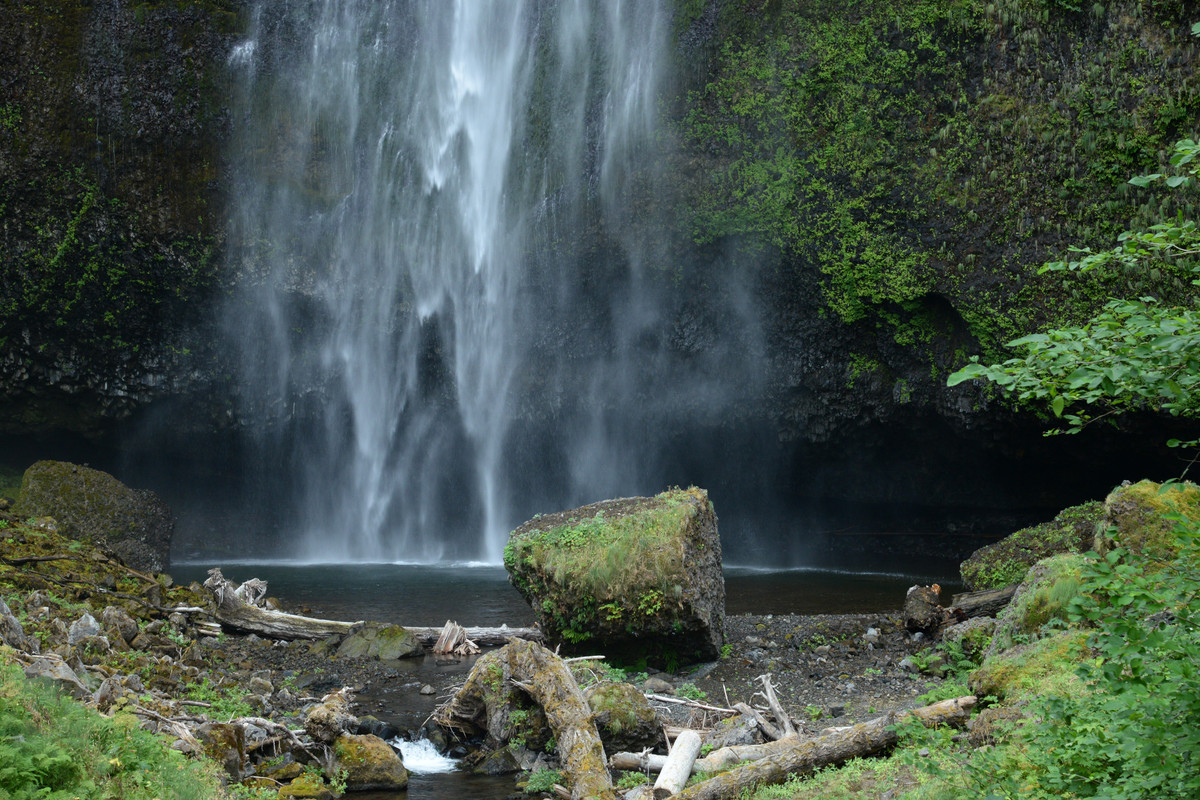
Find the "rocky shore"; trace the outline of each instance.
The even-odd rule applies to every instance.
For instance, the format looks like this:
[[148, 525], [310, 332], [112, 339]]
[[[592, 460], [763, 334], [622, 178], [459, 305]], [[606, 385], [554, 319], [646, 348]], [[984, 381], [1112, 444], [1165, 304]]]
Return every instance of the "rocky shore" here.
[[[281, 797], [323, 796], [323, 792], [367, 787], [336, 760], [336, 737], [313, 736], [311, 717], [331, 695], [356, 722], [341, 721], [347, 733], [388, 739], [426, 736], [461, 757], [471, 749], [424, 723], [463, 681], [476, 658], [435, 657], [427, 652], [402, 661], [339, 656], [329, 642], [286, 641], [222, 633], [212, 620], [213, 598], [200, 585], [177, 586], [168, 575], [133, 571], [110, 552], [61, 535], [53, 518], [25, 519], [0, 509], [0, 597], [6, 601], [3, 660], [20, 664], [27, 675], [48, 678], [103, 715], [133, 714], [143, 728], [165, 735], [174, 749], [215, 760], [228, 781]], [[771, 674], [784, 708], [807, 731], [912, 707], [937, 677], [917, 674], [910, 656], [923, 646], [904, 631], [897, 615], [735, 616], [727, 620], [727, 642], [720, 659], [677, 672], [629, 675], [650, 693], [722, 707], [754, 701], [759, 675]], [[662, 722], [682, 725], [703, 722], [706, 713], [694, 706], [655, 701]], [[625, 677], [620, 671], [603, 669], [606, 681]]]

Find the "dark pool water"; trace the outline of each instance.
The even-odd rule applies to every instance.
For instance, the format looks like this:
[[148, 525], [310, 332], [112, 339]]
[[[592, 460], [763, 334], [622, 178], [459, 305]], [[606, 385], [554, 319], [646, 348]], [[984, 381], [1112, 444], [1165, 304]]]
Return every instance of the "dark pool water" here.
[[[468, 565], [350, 564], [295, 565], [256, 563], [222, 563], [224, 576], [238, 582], [254, 577], [268, 581], [270, 595], [279, 598], [291, 609], [308, 609], [308, 613], [341, 620], [370, 620], [417, 626], [437, 626], [450, 619], [466, 626], [524, 626], [533, 623], [533, 612], [509, 584], [503, 567]], [[727, 613], [785, 614], [866, 613], [900, 608], [909, 585], [937, 581], [949, 586], [948, 577], [803, 569], [777, 571], [735, 567], [726, 570]], [[172, 575], [179, 582], [203, 581], [211, 564], [184, 564], [172, 566]]]

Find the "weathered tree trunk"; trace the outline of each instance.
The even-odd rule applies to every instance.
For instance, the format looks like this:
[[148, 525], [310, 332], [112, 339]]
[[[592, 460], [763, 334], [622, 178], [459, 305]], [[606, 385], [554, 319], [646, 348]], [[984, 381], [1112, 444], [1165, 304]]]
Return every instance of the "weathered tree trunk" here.
[[1016, 584], [1004, 588], [957, 594], [953, 596], [950, 611], [961, 620], [985, 616], [996, 616], [1011, 600], [1018, 585]]
[[908, 589], [904, 605], [903, 612], [906, 628], [911, 632], [921, 632], [930, 636], [946, 621], [947, 616], [940, 606], [940, 588], [937, 584], [930, 586], [913, 586]]
[[[221, 624], [233, 629], [279, 639], [320, 639], [333, 635], [346, 635], [360, 622], [347, 622], [314, 618], [274, 611], [244, 602], [238, 591], [240, 587], [224, 577], [219, 569], [212, 569], [204, 585], [212, 592], [216, 603], [215, 617]], [[503, 626], [498, 628], [461, 628], [467, 639], [482, 646], [502, 646], [512, 638], [544, 642], [544, 634], [539, 630], [531, 628], [511, 628]], [[444, 631], [442, 627], [406, 627], [425, 646], [433, 646]]]
[[209, 577], [204, 584], [213, 594], [216, 604], [215, 617], [222, 625], [238, 630], [275, 638], [290, 639], [320, 639], [332, 635], [347, 634], [356, 623], [318, 619], [268, 610], [255, 605], [248, 605], [237, 592], [239, 587], [224, 577], [218, 567], [209, 571]]
[[[741, 745], [725, 747], [713, 751], [703, 758], [697, 758], [692, 767], [692, 773], [705, 772], [717, 772], [741, 761], [755, 761], [795, 747], [798, 739], [793, 737], [756, 745]], [[619, 752], [609, 758], [609, 767], [618, 770], [649, 772], [661, 772], [669, 756], [650, 753]]]
[[[541, 630], [534, 628], [512, 628], [503, 626], [501, 627], [471, 627], [461, 628], [467, 639], [480, 646], [503, 646], [512, 638], [540, 643], [545, 641], [545, 636]], [[425, 646], [434, 646], [442, 633], [444, 628], [403, 626]]]
[[828, 735], [805, 741], [798, 741], [791, 747], [777, 754], [729, 771], [684, 789], [675, 796], [676, 800], [725, 800], [738, 797], [743, 790], [755, 786], [781, 783], [790, 776], [810, 773], [819, 767], [843, 762], [851, 758], [873, 754], [895, 744], [899, 736], [888, 728], [904, 717], [913, 716], [930, 727], [942, 724], [957, 724], [965, 722], [976, 703], [976, 697], [967, 696], [938, 703], [898, 715], [889, 715]]
[[496, 676], [489, 673], [498, 660], [503, 666], [504, 679], [528, 693], [542, 708], [556, 739], [560, 762], [574, 800], [617, 800], [605, 762], [603, 747], [591, 715], [591, 710], [565, 662], [550, 651], [535, 642], [512, 640], [504, 647], [476, 663], [462, 689], [436, 712], [435, 721], [444, 728], [487, 728], [486, 694], [506, 687], [495, 687]]
[[654, 786], [653, 793], [655, 800], [665, 800], [678, 792], [685, 785], [693, 770], [693, 766], [701, 746], [701, 738], [697, 732], [688, 729], [677, 738], [671, 751]]

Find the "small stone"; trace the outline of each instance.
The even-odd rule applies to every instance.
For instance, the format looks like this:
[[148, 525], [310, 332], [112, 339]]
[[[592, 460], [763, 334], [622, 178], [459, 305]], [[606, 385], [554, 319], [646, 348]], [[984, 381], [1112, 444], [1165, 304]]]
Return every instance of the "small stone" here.
[[919, 669], [915, 661], [909, 657], [905, 657], [897, 665], [900, 670], [913, 674], [919, 673]]
[[911, 635], [911, 640], [914, 642], [920, 642], [924, 641], [926, 637], [924, 633], [919, 630]]
[[657, 677], [651, 677], [642, 683], [642, 691], [653, 693], [674, 695], [674, 687], [666, 681]]
[[759, 637], [755, 636], [746, 636], [744, 639], [745, 643], [752, 646], [757, 645], [762, 641]]
[[247, 685], [247, 687], [250, 693], [268, 696], [274, 693], [274, 688], [271, 683], [263, 678], [255, 676], [251, 678]]
[[821, 645], [815, 648], [814, 652], [824, 655], [828, 654], [832, 651], [832, 647], [829, 645]]
[[845, 707], [840, 705], [833, 705], [828, 708], [828, 712], [831, 717], [835, 718], [843, 716], [845, 713]]
[[99, 624], [92, 615], [88, 613], [84, 613], [82, 617], [71, 624], [68, 633], [68, 644], [74, 646], [80, 642], [83, 638], [97, 636], [101, 633], [101, 628]]
[[436, 690], [433, 686], [429, 684], [424, 684], [421, 688], [419, 692], [421, 695], [428, 696], [436, 694]]
[[930, 754], [930, 750], [927, 748], [922, 748], [918, 751], [918, 755], [922, 757], [928, 757]]

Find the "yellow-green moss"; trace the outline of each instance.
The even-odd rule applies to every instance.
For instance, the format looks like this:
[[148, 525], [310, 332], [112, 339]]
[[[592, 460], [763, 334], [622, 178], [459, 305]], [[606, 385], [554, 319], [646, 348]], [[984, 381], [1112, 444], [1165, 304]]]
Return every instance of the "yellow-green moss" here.
[[1080, 594], [1083, 567], [1088, 559], [1081, 554], [1065, 554], [1040, 561], [1030, 570], [1026, 579], [1008, 607], [1000, 615], [994, 635], [993, 652], [1004, 649], [1022, 640], [1038, 636], [1051, 621], [1066, 623], [1069, 603]]
[[1065, 695], [1082, 689], [1082, 682], [1077, 673], [1077, 667], [1088, 655], [1086, 631], [1074, 630], [1059, 633], [1042, 639], [1032, 644], [1019, 646], [990, 658], [968, 678], [971, 690], [979, 696], [990, 696], [1010, 700], [1023, 696]]
[[1096, 552], [1105, 553], [1115, 545], [1159, 559], [1169, 559], [1175, 555], [1174, 529], [1177, 516], [1194, 523], [1200, 520], [1200, 487], [1190, 482], [1159, 484], [1146, 479], [1135, 484], [1119, 487], [1110, 494], [1105, 503], [1105, 525], [1096, 533], [1095, 546]]

